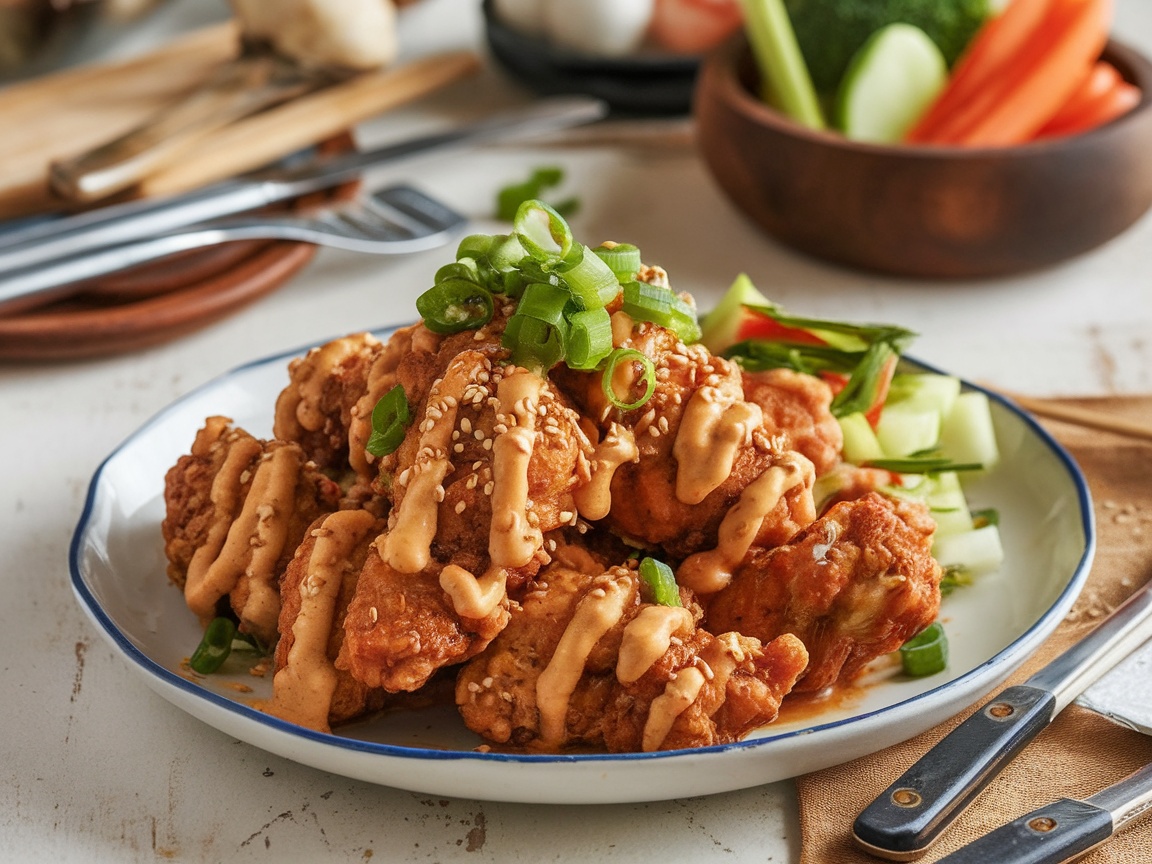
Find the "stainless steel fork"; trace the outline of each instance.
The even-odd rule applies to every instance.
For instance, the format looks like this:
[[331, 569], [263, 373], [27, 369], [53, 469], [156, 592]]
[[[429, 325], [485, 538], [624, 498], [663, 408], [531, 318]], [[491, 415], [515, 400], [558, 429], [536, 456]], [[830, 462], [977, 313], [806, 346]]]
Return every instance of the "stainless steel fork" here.
[[361, 196], [346, 204], [302, 215], [232, 217], [211, 221], [182, 230], [0, 275], [0, 314], [13, 313], [78, 292], [95, 278], [182, 252], [237, 240], [282, 239], [328, 246], [350, 251], [390, 255], [413, 253], [435, 248], [449, 242], [467, 222], [462, 215], [411, 186], [399, 185]]

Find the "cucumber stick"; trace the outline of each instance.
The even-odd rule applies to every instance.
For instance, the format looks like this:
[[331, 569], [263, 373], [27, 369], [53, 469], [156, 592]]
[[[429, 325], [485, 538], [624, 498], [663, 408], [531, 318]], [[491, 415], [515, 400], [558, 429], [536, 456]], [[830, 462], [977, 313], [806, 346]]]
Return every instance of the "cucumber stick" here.
[[939, 447], [944, 456], [958, 463], [981, 463], [986, 470], [999, 462], [999, 453], [987, 395], [977, 391], [960, 393], [951, 409], [944, 417], [941, 427]]
[[894, 23], [882, 28], [872, 35], [852, 58], [838, 90], [833, 118], [835, 124], [848, 138], [879, 143], [899, 142], [945, 85], [948, 75], [947, 64], [941, 51], [928, 35], [918, 27], [904, 23]]
[[1004, 554], [999, 531], [996, 525], [987, 525], [964, 533], [939, 535], [935, 539], [933, 545], [933, 556], [945, 567], [961, 567], [970, 575], [978, 576], [998, 568], [1003, 561]]

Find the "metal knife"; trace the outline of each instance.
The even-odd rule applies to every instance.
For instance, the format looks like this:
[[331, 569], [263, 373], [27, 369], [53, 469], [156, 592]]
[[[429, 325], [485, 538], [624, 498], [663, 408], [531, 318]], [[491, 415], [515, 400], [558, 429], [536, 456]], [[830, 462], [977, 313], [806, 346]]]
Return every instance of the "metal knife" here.
[[[972, 864], [994, 860], [1001, 864], [1061, 864], [1074, 860], [1152, 812], [1152, 764], [1134, 772], [1122, 780], [1084, 799], [1063, 798], [1020, 817], [941, 859], [941, 864]], [[1152, 735], [1152, 642], [1148, 642], [1131, 654], [1081, 695], [1075, 702], [1121, 725], [1147, 735]]]
[[149, 237], [223, 216], [254, 210], [272, 203], [340, 185], [358, 177], [364, 170], [431, 151], [522, 136], [539, 135], [602, 119], [608, 110], [604, 101], [582, 96], [562, 96], [536, 102], [527, 108], [504, 113], [473, 124], [389, 144], [364, 152], [351, 152], [296, 167], [265, 170], [176, 196], [132, 201], [42, 223], [0, 235], [0, 272], [7, 272], [91, 250]]
[[854, 823], [853, 836], [858, 845], [873, 855], [903, 862], [920, 857], [988, 783], [1062, 710], [1127, 655], [1152, 636], [1152, 582], [1130, 598], [1085, 637], [1023, 683], [1005, 689], [948, 734], [863, 810]]

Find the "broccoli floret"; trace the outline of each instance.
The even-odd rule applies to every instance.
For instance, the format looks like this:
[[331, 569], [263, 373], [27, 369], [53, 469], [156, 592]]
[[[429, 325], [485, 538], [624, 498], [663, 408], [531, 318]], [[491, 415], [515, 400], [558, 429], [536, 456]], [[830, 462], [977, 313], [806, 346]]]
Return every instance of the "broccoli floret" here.
[[949, 65], [955, 61], [989, 13], [989, 0], [784, 0], [815, 88], [826, 96], [835, 92], [853, 55], [875, 31], [891, 23], [901, 22], [914, 25], [925, 31], [939, 47]]

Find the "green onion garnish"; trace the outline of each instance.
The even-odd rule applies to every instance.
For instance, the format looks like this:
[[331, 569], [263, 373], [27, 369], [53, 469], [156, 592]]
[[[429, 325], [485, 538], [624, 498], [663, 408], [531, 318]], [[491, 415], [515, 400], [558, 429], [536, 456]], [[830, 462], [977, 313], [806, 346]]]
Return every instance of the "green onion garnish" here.
[[611, 319], [606, 309], [602, 307], [574, 312], [569, 319], [569, 329], [565, 349], [565, 358], [569, 367], [580, 370], [588, 370], [596, 368], [602, 360], [610, 354], [613, 347]]
[[372, 432], [364, 448], [374, 456], [381, 457], [394, 452], [402, 443], [407, 426], [411, 423], [411, 410], [404, 390], [401, 385], [396, 385], [378, 401], [372, 412]]
[[943, 627], [939, 622], [934, 622], [907, 642], [899, 649], [903, 670], [908, 675], [915, 677], [922, 677], [938, 673], [946, 668], [948, 656], [948, 643]]
[[666, 564], [656, 559], [649, 557], [645, 557], [639, 563], [638, 572], [640, 580], [641, 599], [645, 602], [672, 607], [678, 607], [682, 606], [677, 585], [672, 569]]
[[192, 670], [200, 674], [211, 674], [218, 670], [230, 654], [233, 640], [236, 634], [236, 625], [231, 619], [224, 617], [217, 617], [210, 622], [205, 630], [202, 639], [189, 660], [189, 665]]
[[[520, 205], [526, 200], [541, 198], [543, 190], [560, 185], [564, 178], [564, 172], [560, 167], [546, 166], [534, 170], [528, 180], [520, 183], [511, 184], [499, 190], [497, 197], [497, 218], [507, 221], [513, 221]], [[558, 213], [569, 215], [577, 209], [578, 201], [573, 197], [553, 205]]]
[[620, 290], [620, 283], [610, 267], [586, 246], [577, 244], [557, 272], [572, 293], [573, 298], [584, 310], [603, 306], [615, 299]]
[[697, 341], [700, 336], [700, 330], [694, 309], [667, 287], [640, 282], [629, 282], [623, 285], [623, 297], [622, 310], [637, 320], [652, 322], [672, 330], [682, 341], [689, 343]]
[[482, 326], [490, 320], [493, 313], [493, 300], [491, 294], [482, 286], [472, 281], [459, 278], [451, 278], [436, 284], [417, 298], [416, 305], [426, 327], [434, 333], [446, 335]]
[[562, 316], [554, 323], [527, 315], [515, 314], [508, 320], [501, 343], [512, 351], [511, 360], [515, 364], [541, 374], [552, 368], [564, 358], [564, 344], [567, 337], [567, 323]]
[[957, 589], [973, 584], [973, 579], [971, 573], [967, 568], [961, 565], [947, 565], [943, 570], [940, 585], [941, 596], [947, 596]]
[[640, 250], [632, 244], [623, 243], [610, 245], [602, 244], [592, 251], [608, 265], [621, 283], [635, 280], [642, 263]]
[[944, 457], [932, 454], [919, 455], [913, 454], [903, 458], [890, 458], [867, 460], [861, 463], [861, 467], [875, 468], [901, 474], [937, 474], [945, 472], [955, 472], [978, 471], [984, 468], [983, 463], [958, 463]]
[[541, 201], [533, 199], [521, 204], [513, 221], [514, 233], [529, 256], [538, 261], [546, 262], [566, 258], [571, 250], [573, 242], [571, 231], [565, 220], [551, 207]]
[[[651, 359], [638, 350], [627, 348], [618, 348], [609, 354], [602, 375], [602, 389], [611, 404], [622, 411], [629, 411], [641, 407], [651, 398], [656, 386], [655, 366]], [[628, 402], [617, 393], [614, 379], [617, 367], [624, 363], [641, 365], [644, 388], [642, 395], [632, 402]]]

